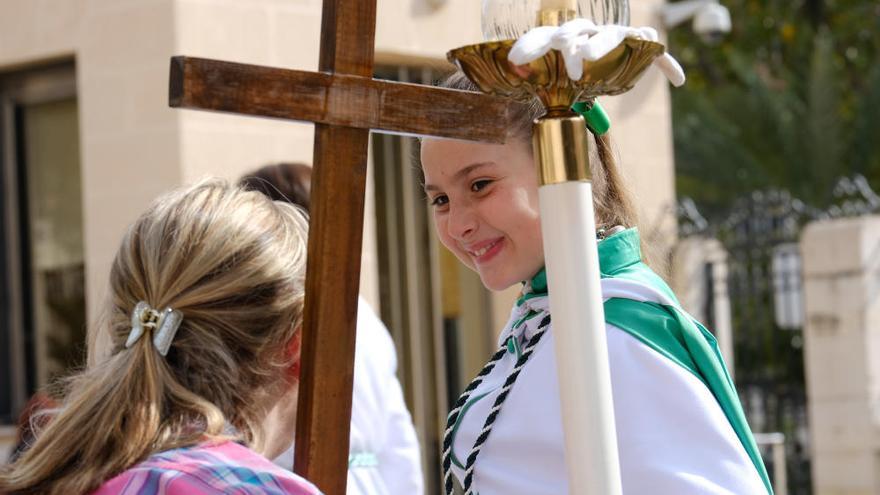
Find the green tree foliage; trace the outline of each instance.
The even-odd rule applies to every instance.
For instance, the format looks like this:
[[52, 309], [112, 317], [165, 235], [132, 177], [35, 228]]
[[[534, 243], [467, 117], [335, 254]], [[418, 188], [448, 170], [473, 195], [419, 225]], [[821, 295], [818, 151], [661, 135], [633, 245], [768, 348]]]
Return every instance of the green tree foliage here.
[[734, 30], [715, 44], [707, 43], [686, 26], [670, 32], [670, 51], [683, 63], [688, 75], [687, 86], [672, 91], [678, 194], [692, 197], [708, 217], [716, 217], [726, 211], [734, 199], [755, 189], [784, 188], [811, 204], [822, 208], [832, 200], [830, 193], [836, 178], [861, 172], [875, 188], [880, 188], [880, 6], [879, 0], [721, 0], [731, 11]]

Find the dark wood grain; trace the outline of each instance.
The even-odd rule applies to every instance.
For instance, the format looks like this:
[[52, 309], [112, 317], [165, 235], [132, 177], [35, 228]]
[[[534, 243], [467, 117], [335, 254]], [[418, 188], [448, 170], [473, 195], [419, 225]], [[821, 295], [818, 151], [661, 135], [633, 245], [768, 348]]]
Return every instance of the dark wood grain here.
[[[303, 350], [304, 381], [300, 384], [294, 470], [314, 483], [327, 495], [345, 495], [348, 465], [356, 321], [359, 285], [369, 130], [318, 123], [315, 128], [310, 230], [307, 265]], [[319, 67], [322, 71], [368, 77], [372, 76], [373, 66], [376, 0], [324, 0]], [[325, 104], [329, 107], [346, 106], [354, 99], [351, 94], [328, 92]]]
[[375, 29], [376, 23], [376, 0], [324, 0], [323, 5], [319, 65], [319, 71], [370, 77], [373, 73]]
[[504, 122], [517, 104], [509, 100], [476, 93], [380, 80], [357, 76], [289, 70], [189, 57], [174, 57], [171, 62], [170, 101], [173, 107], [207, 110], [352, 127], [394, 133], [502, 143], [507, 139], [507, 126], [487, 124]]
[[366, 161], [369, 131], [365, 130], [317, 124], [315, 131], [315, 160], [312, 178], [312, 191], [302, 355], [303, 380], [300, 384], [295, 465], [295, 471], [313, 482], [327, 495], [344, 495], [349, 452], [349, 433], [358, 291], [362, 241]]

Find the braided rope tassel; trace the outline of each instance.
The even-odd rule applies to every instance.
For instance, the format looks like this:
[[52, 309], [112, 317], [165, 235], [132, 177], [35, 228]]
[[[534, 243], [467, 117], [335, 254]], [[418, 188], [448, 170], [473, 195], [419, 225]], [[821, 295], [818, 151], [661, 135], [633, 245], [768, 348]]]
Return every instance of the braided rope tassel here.
[[[471, 487], [473, 480], [475, 462], [481, 450], [482, 446], [488, 438], [491, 432], [495, 421], [500, 411], [502, 406], [520, 373], [546, 330], [541, 330], [530, 339], [521, 356], [505, 382], [485, 422], [482, 430], [476, 441], [468, 458], [465, 467], [464, 492], [468, 495], [472, 495]], [[543, 329], [550, 323], [550, 317], [546, 316], [542, 321], [538, 328]]]
[[489, 361], [472, 381], [459, 398], [450, 412], [447, 418], [446, 428], [444, 432], [444, 439], [442, 457], [442, 464], [444, 475], [445, 495], [453, 495], [453, 484], [451, 464], [452, 454], [452, 432], [462, 409], [469, 399], [472, 392], [481, 384], [484, 377], [489, 374], [500, 359], [504, 356], [507, 351], [506, 345], [502, 345], [500, 349], [493, 355]]

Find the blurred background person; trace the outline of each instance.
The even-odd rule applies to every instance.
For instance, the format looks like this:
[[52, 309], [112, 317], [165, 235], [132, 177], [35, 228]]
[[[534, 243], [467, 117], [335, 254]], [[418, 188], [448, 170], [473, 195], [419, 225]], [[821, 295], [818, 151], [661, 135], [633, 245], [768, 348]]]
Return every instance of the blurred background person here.
[[[393, 341], [386, 327], [363, 298], [359, 298], [352, 409], [349, 466], [347, 493], [359, 495], [377, 495], [420, 494], [424, 492], [419, 447], [416, 434], [396, 373], [397, 358]], [[301, 163], [281, 163], [266, 166], [244, 176], [239, 183], [247, 189], [261, 192], [274, 200], [292, 203], [308, 212], [310, 205], [311, 167]], [[275, 460], [276, 464], [290, 469], [293, 465], [294, 449], [292, 448]]]

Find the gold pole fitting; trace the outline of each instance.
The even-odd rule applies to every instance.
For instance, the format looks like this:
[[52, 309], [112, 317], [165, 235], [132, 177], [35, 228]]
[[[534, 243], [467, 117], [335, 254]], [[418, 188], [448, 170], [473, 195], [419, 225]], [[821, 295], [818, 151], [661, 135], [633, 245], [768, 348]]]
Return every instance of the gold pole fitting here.
[[553, 8], [549, 9], [543, 9], [538, 12], [537, 17], [537, 26], [560, 26], [565, 23], [578, 17], [578, 11], [568, 8], [562, 9]]
[[533, 127], [533, 152], [539, 171], [540, 185], [554, 184], [573, 181], [591, 181], [591, 175], [589, 165], [589, 145], [587, 132], [584, 119], [579, 114], [559, 117], [546, 117], [536, 120]]

